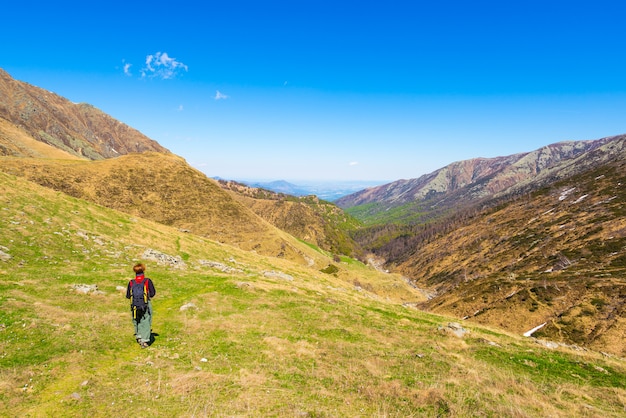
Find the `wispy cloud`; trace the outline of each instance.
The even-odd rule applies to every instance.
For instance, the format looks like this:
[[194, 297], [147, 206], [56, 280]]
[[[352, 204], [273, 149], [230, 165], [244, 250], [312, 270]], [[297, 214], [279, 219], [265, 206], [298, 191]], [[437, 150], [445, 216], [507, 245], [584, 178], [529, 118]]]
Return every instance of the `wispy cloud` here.
[[172, 58], [165, 52], [157, 52], [156, 54], [147, 55], [145, 61], [145, 66], [142, 68], [141, 73], [142, 78], [144, 77], [165, 79], [172, 79], [184, 71], [184, 72], [188, 72], [188, 66], [174, 58]]
[[355, 166], [359, 164], [358, 162], [354, 161], [353, 161], [349, 163], [349, 166]]
[[229, 97], [229, 96], [222, 93], [218, 90], [217, 90], [215, 95], [214, 98], [216, 100], [221, 100], [228, 99]]
[[124, 59], [123, 62], [123, 68], [124, 74], [128, 76], [132, 76], [132, 74], [130, 70], [130, 67], [133, 65], [129, 63], [124, 62], [126, 61]]

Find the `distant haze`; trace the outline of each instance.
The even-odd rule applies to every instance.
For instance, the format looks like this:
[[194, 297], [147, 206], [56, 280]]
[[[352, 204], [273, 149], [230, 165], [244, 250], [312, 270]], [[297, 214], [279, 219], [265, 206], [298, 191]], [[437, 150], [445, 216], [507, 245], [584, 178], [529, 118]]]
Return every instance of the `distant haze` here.
[[337, 181], [321, 180], [317, 181], [311, 180], [275, 181], [255, 180], [248, 179], [244, 180], [235, 180], [250, 186], [262, 188], [276, 192], [296, 196], [315, 195], [321, 199], [329, 201], [333, 201], [342, 197], [352, 194], [370, 187], [376, 186], [389, 183], [388, 181]]

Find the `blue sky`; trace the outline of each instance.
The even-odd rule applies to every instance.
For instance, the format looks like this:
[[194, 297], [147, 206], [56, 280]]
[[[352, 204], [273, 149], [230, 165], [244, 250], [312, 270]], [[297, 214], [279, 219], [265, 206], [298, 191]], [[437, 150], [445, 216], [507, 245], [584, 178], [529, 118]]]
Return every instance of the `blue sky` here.
[[585, 140], [626, 133], [626, 36], [623, 31], [624, 2], [616, 1], [366, 1], [220, 1], [180, 2], [11, 2], [3, 7], [3, 23], [0, 27], [0, 67], [19, 80], [47, 89], [76, 102], [87, 102], [147, 135], [210, 176], [232, 179], [287, 180], [393, 180], [418, 177], [458, 160], [515, 154], [564, 140]]

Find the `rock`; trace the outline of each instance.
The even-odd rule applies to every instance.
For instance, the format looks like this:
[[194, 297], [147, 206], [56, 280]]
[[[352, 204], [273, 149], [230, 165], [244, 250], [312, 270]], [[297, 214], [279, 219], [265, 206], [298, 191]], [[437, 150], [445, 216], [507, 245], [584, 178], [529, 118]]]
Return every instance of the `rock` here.
[[287, 274], [282, 272], [270, 271], [266, 271], [263, 273], [265, 277], [269, 277], [278, 278], [290, 281], [294, 281], [293, 277]]
[[216, 262], [214, 261], [200, 260], [199, 263], [204, 266], [206, 266], [217, 269], [223, 272], [228, 273], [243, 273], [243, 270], [236, 268], [231, 267], [222, 263]]
[[180, 307], [180, 311], [186, 311], [191, 309], [196, 310], [197, 308], [195, 304], [191, 303], [188, 303]]
[[439, 326], [438, 330], [449, 333], [456, 336], [460, 338], [462, 338], [467, 334], [470, 332], [464, 328], [459, 324], [455, 322], [451, 322], [444, 326]]
[[253, 289], [254, 287], [251, 283], [247, 282], [237, 282], [236, 285], [239, 289], [249, 288]]
[[183, 269], [186, 268], [186, 265], [180, 256], [173, 256], [165, 254], [153, 249], [148, 249], [144, 251], [144, 252], [142, 257], [147, 260], [155, 261], [159, 264], [164, 264]]
[[72, 289], [78, 293], [85, 294], [103, 294], [105, 293], [99, 290], [98, 291], [98, 286], [95, 284], [91, 285], [85, 284], [74, 284], [73, 286], [72, 284]]
[[1, 250], [0, 251], [0, 260], [4, 261], [8, 261], [9, 260], [12, 258], [11, 255], [10, 255], [5, 252]]

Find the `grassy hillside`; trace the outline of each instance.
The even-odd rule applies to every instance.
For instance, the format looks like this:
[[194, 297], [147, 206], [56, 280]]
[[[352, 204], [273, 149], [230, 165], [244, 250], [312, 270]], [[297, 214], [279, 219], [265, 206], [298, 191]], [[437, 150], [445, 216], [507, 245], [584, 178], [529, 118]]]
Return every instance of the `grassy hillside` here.
[[143, 153], [129, 155], [100, 161], [3, 157], [0, 161], [0, 171], [24, 177], [41, 185], [55, 190], [142, 218], [148, 219], [218, 241], [267, 255], [278, 256], [308, 264], [316, 264], [325, 262], [302, 252], [301, 247], [294, 238], [274, 227], [256, 215], [205, 175], [191, 167], [182, 158], [169, 154]]
[[319, 247], [334, 254], [345, 255], [357, 258], [362, 254], [359, 247], [350, 236], [351, 232], [360, 227], [360, 222], [348, 215], [337, 206], [329, 202], [322, 200], [315, 196], [305, 196], [297, 197], [249, 186], [232, 181], [218, 181], [222, 188], [231, 192], [235, 198], [262, 218], [278, 228], [296, 237]]
[[[258, 255], [77, 199], [0, 172], [0, 386], [0, 415], [5, 416], [363, 416], [505, 416], [520, 417], [623, 416], [626, 411], [626, 365], [622, 359], [560, 347], [551, 350], [532, 340], [477, 326], [466, 327], [470, 332], [461, 338], [448, 331], [451, 318], [427, 314], [406, 306], [419, 302], [421, 297], [396, 275], [383, 275], [356, 263], [341, 262], [338, 273], [328, 274], [286, 260]], [[143, 351], [134, 341], [124, 289], [133, 262], [144, 260], [157, 287], [152, 345]]]

